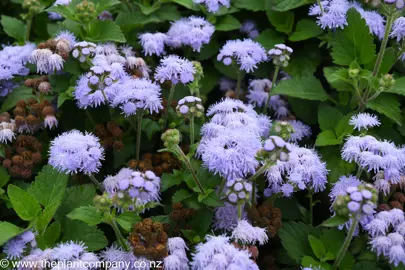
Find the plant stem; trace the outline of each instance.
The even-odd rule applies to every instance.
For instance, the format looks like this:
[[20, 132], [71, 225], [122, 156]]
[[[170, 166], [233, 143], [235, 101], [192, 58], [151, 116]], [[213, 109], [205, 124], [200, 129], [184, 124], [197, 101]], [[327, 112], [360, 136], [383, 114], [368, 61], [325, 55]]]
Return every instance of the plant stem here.
[[321, 14], [322, 16], [324, 12], [324, 11], [321, 1], [322, 0], [317, 0], [317, 2], [320, 8]]
[[96, 121], [95, 123], [94, 119], [91, 114], [88, 110], [85, 110], [86, 115], [94, 127], [96, 125]]
[[309, 200], [309, 224], [312, 225], [313, 223], [313, 196], [312, 192], [309, 192], [308, 196]]
[[242, 218], [242, 208], [243, 204], [239, 203], [238, 203], [237, 207], [238, 211], [238, 220], [241, 220]]
[[194, 116], [191, 116], [190, 119], [190, 128], [189, 126], [190, 130], [190, 145], [193, 145], [194, 143], [195, 136], [194, 129]]
[[140, 147], [141, 143], [142, 125], [142, 121], [143, 113], [142, 111], [138, 113], [137, 118], [137, 128], [136, 133], [137, 131], [136, 144], [136, 160], [139, 160], [140, 156]]
[[252, 183], [252, 192], [251, 194], [252, 198], [251, 202], [252, 206], [255, 206], [256, 204], [256, 184], [254, 183]]
[[167, 101], [166, 110], [164, 116], [164, 122], [163, 129], [166, 129], [167, 125], [168, 118], [169, 114], [169, 110], [171, 107], [171, 105], [173, 98], [175, 90], [175, 84], [172, 84], [169, 94], [168, 100]]
[[356, 177], [358, 180], [360, 177], [362, 172], [362, 168], [359, 166], [357, 170]]
[[241, 83], [243, 75], [243, 72], [240, 70], [238, 70], [237, 75], [237, 81], [236, 92], [236, 96], [239, 98], [241, 95]]
[[339, 266], [341, 262], [344, 257], [349, 246], [353, 237], [354, 232], [358, 224], [358, 221], [354, 218], [352, 218], [352, 223], [350, 228], [343, 245], [340, 250], [336, 259], [332, 267], [333, 270], [338, 269]]
[[115, 220], [112, 220], [110, 223], [110, 224], [113, 229], [119, 243], [123, 248], [125, 251], [129, 251], [129, 248], [127, 244], [125, 239], [121, 233], [121, 232]]
[[186, 165], [187, 169], [189, 170], [192, 175], [193, 178], [197, 186], [202, 194], [206, 194], [205, 193], [204, 189], [199, 180], [191, 164], [189, 159], [184, 153], [178, 145], [176, 145], [175, 147], [176, 149], [176, 153], [177, 151]]
[[373, 71], [373, 76], [376, 76], [378, 73], [384, 56], [386, 48], [393, 23], [395, 18], [394, 14], [391, 13], [387, 18], [387, 22], [386, 24], [384, 37], [382, 42], [378, 56]]
[[30, 34], [32, 26], [32, 22], [33, 18], [32, 16], [29, 16], [27, 19], [26, 31], [25, 36], [25, 41], [28, 42], [30, 38]]
[[224, 178], [223, 178], [219, 189], [218, 192], [219, 197], [222, 193], [225, 187], [226, 183], [226, 179]]
[[99, 190], [103, 192], [104, 190], [104, 188], [100, 182], [94, 177], [94, 175], [90, 173], [89, 175], [88, 173], [88, 175], [90, 179], [95, 185]]
[[256, 171], [256, 173], [249, 178], [248, 177], [247, 181], [253, 181], [266, 171], [273, 163], [272, 162], [268, 162], [265, 164], [260, 168]]
[[264, 114], [267, 110], [270, 102], [271, 97], [270, 93], [272, 88], [276, 85], [276, 81], [279, 73], [280, 67], [281, 66], [276, 66], [276, 68], [273, 75], [272, 83], [270, 87], [267, 100], [264, 109], [263, 107], [263, 112]]

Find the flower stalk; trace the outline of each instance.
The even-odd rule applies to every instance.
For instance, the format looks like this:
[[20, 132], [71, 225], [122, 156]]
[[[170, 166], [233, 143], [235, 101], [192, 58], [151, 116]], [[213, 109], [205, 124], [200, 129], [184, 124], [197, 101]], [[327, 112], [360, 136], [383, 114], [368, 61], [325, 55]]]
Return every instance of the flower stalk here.
[[137, 116], [137, 127], [136, 148], [136, 160], [140, 160], [140, 147], [141, 143], [142, 127], [143, 112], [139, 112]]
[[352, 223], [348, 233], [346, 237], [343, 245], [340, 250], [334, 263], [332, 267], [333, 270], [338, 269], [340, 265], [340, 264], [344, 257], [347, 251], [353, 237], [353, 235], [358, 224], [358, 221], [354, 218], [352, 218]]
[[168, 118], [169, 114], [169, 110], [171, 106], [171, 105], [174, 95], [176, 85], [174, 84], [172, 84], [169, 94], [168, 100], [167, 101], [166, 108], [164, 116], [164, 121], [163, 128], [164, 130], [167, 126]]
[[263, 107], [263, 112], [264, 114], [267, 110], [270, 102], [271, 97], [270, 92], [272, 88], [276, 85], [276, 81], [280, 70], [280, 66], [276, 66], [276, 68], [274, 72], [272, 81], [271, 85], [269, 89], [268, 97], [264, 108]]
[[93, 174], [89, 173], [91, 174], [88, 174], [88, 175], [90, 179], [99, 190], [103, 192], [104, 190], [104, 188], [100, 182], [95, 178]]

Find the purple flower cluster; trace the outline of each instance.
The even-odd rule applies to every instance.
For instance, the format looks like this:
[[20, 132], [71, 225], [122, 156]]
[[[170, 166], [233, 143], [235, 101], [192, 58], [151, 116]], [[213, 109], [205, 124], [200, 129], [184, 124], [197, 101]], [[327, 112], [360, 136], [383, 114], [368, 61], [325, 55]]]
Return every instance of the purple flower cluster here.
[[56, 138], [51, 142], [49, 153], [50, 155], [48, 163], [60, 171], [71, 174], [73, 173], [82, 172], [88, 174], [97, 172], [101, 166], [100, 160], [104, 160], [104, 149], [102, 148], [98, 138], [90, 133], [84, 134], [77, 130], [71, 130], [71, 131], [63, 133]]
[[201, 243], [196, 246], [196, 251], [192, 254], [193, 260], [191, 263], [191, 269], [194, 270], [217, 269], [230, 270], [235, 269], [258, 270], [258, 266], [250, 258], [250, 254], [245, 250], [241, 250], [237, 248], [231, 243], [229, 238], [224, 236], [213, 236], [207, 235], [205, 243]]
[[[236, 205], [231, 204], [227, 202], [225, 202], [225, 206], [215, 208], [215, 213], [213, 225], [212, 225], [215, 230], [219, 230], [230, 231], [234, 229], [237, 226], [238, 222], [238, 210]], [[242, 210], [242, 219], [246, 219], [247, 218], [247, 214], [246, 212]]]
[[386, 194], [389, 192], [391, 184], [398, 184], [400, 181], [403, 174], [403, 168], [405, 165], [405, 149], [396, 147], [394, 143], [387, 141], [378, 141], [375, 137], [368, 135], [364, 136], [352, 136], [348, 138], [343, 147], [342, 152], [342, 159], [349, 162], [354, 162], [359, 166], [368, 172], [372, 171], [376, 173], [375, 184], [376, 188]]
[[250, 20], [246, 20], [242, 25], [240, 29], [241, 32], [247, 34], [249, 38], [254, 39], [259, 36], [259, 31], [257, 30], [257, 26], [255, 22]]
[[[143, 173], [126, 168], [122, 168], [115, 176], [109, 176], [104, 180], [103, 184], [110, 198], [114, 198], [118, 200], [122, 200], [126, 202], [119, 203], [118, 207], [124, 205], [129, 209], [134, 209], [136, 206], [143, 205], [149, 202], [155, 201], [159, 201], [160, 185], [160, 178], [155, 175], [152, 171], [147, 171]], [[125, 201], [127, 199], [129, 203]]]
[[97, 45], [91, 42], [82, 41], [76, 43], [72, 52], [72, 56], [77, 59], [82, 63], [89, 61], [95, 56], [95, 52]]
[[200, 52], [202, 46], [209, 43], [212, 35], [215, 31], [215, 27], [209, 22], [204, 19], [205, 18], [194, 16], [189, 16], [191, 17], [181, 19], [173, 22], [170, 28], [166, 34], [167, 36], [166, 44], [174, 48], [178, 48], [182, 46], [191, 46], [194, 51]]
[[395, 20], [392, 29], [392, 31], [389, 37], [396, 38], [398, 42], [402, 40], [405, 36], [405, 17], [401, 17]]
[[[113, 245], [106, 249], [101, 252], [100, 256], [102, 260], [106, 262], [110, 262], [112, 265], [116, 265], [116, 267], [110, 268], [116, 270], [150, 270], [150, 264], [148, 259], [141, 257], [136, 257], [132, 251], [125, 251], [120, 247]], [[134, 262], [141, 262], [145, 262], [145, 267], [140, 267], [135, 267], [141, 264]], [[118, 262], [122, 262], [119, 265]]]
[[152, 56], [151, 55], [155, 54], [159, 56], [165, 53], [165, 47], [164, 49], [165, 44], [168, 40], [168, 36], [166, 34], [157, 32], [159, 33], [157, 33], [151, 34], [153, 33], [146, 33], [139, 35], [140, 42], [143, 48], [144, 54], [148, 56], [148, 55]]
[[35, 234], [31, 231], [27, 231], [13, 238], [6, 243], [3, 248], [3, 252], [6, 254], [6, 258], [9, 259], [13, 260], [22, 258], [27, 252], [28, 251], [35, 248], [37, 244], [35, 238]]
[[326, 188], [328, 170], [326, 168], [326, 164], [320, 160], [320, 158], [314, 150], [291, 145], [288, 161], [277, 160], [276, 164], [268, 169], [265, 174], [267, 178], [271, 194], [282, 192], [285, 197], [290, 197], [295, 190], [313, 189], [316, 192], [322, 191]]
[[394, 3], [396, 4], [396, 8], [399, 9], [400, 9], [404, 8], [405, 4], [405, 1], [403, 0], [384, 0], [385, 3], [390, 4], [394, 4]]
[[349, 122], [349, 124], [359, 131], [360, 131], [363, 129], [368, 130], [366, 129], [373, 127], [381, 125], [379, 120], [375, 115], [367, 113], [359, 113], [359, 114], [352, 116]]
[[365, 228], [368, 232], [372, 251], [376, 252], [378, 256], [382, 255], [388, 258], [390, 263], [396, 266], [398, 266], [401, 262], [405, 264], [405, 220], [403, 211], [399, 209], [393, 209], [389, 211], [384, 211], [377, 213], [372, 221]]
[[251, 106], [247, 105], [240, 101], [227, 98], [213, 105], [208, 109], [207, 115], [213, 118], [202, 127], [202, 139], [198, 148], [197, 152], [202, 158], [204, 164], [209, 170], [219, 174], [230, 181], [245, 177], [249, 174], [253, 174], [258, 163], [255, 157], [256, 153], [261, 147], [260, 135], [269, 130], [270, 124], [270, 120], [265, 117], [261, 122], [259, 115], [255, 112]]
[[16, 127], [14, 119], [9, 122], [0, 122], [0, 142], [1, 144], [5, 144], [12, 141], [14, 139], [15, 135], [14, 130], [15, 132]]
[[242, 179], [238, 179], [234, 180], [228, 180], [226, 184], [227, 191], [226, 192], [226, 197], [229, 202], [233, 204], [242, 204], [249, 199], [250, 195], [252, 191], [252, 184]]
[[194, 79], [194, 75], [196, 72], [192, 63], [186, 59], [180, 57], [176, 55], [170, 55], [160, 60], [160, 65], [156, 68], [155, 79], [156, 80], [162, 83], [166, 81], [170, 81], [174, 84], [178, 84], [180, 82], [184, 84], [191, 83]]
[[265, 228], [255, 227], [250, 224], [247, 220], [239, 220], [237, 226], [233, 229], [231, 239], [235, 240], [236, 242], [241, 243], [244, 245], [255, 245], [257, 241], [260, 245], [264, 245], [268, 241], [268, 237], [266, 233], [266, 229]]
[[182, 115], [186, 117], [192, 117], [197, 116], [195, 117], [200, 117], [202, 116], [204, 111], [204, 107], [202, 105], [202, 101], [200, 98], [192, 96], [186, 96], [178, 101], [178, 106], [177, 104], [176, 110], [180, 116], [181, 115]]
[[290, 57], [293, 51], [293, 49], [289, 47], [284, 44], [276, 44], [273, 49], [269, 50], [269, 52], [268, 53], [272, 61], [272, 63], [276, 66], [287, 67], [289, 63]]
[[290, 123], [294, 129], [294, 132], [290, 134], [290, 137], [289, 142], [296, 142], [300, 141], [305, 138], [310, 137], [312, 133], [311, 128], [307, 125], [306, 125], [302, 122], [298, 120], [289, 120], [288, 123]]
[[268, 57], [265, 50], [262, 45], [250, 39], [238, 40], [230, 40], [222, 47], [218, 56], [217, 55], [217, 60], [222, 62], [226, 65], [231, 65], [234, 60], [239, 65], [240, 70], [243, 70], [249, 73], [253, 71], [257, 68], [257, 65], [268, 60]]
[[161, 101], [161, 90], [160, 86], [154, 83], [147, 79], [142, 78], [140, 79], [135, 79], [129, 78], [121, 83], [112, 85], [110, 88], [113, 88], [112, 92], [116, 93], [112, 99], [110, 104], [114, 107], [120, 107], [125, 115], [128, 116], [136, 114], [139, 111], [148, 111], [152, 114], [153, 112], [157, 112], [163, 108]]
[[111, 102], [115, 95], [117, 90], [113, 85], [128, 77], [122, 64], [117, 62], [110, 64], [105, 55], [97, 55], [93, 60], [93, 65], [88, 73], [80, 77], [73, 93], [77, 103], [78, 107], [83, 108], [101, 106], [99, 105]]
[[167, 244], [170, 255], [164, 258], [164, 269], [169, 270], [188, 270], [189, 268], [188, 264], [189, 262], [188, 257], [187, 259], [186, 249], [188, 249], [183, 239], [179, 237], [168, 238], [168, 244]]
[[219, 9], [220, 7], [224, 6], [228, 8], [230, 7], [230, 0], [193, 0], [194, 3], [200, 4], [204, 3], [206, 6], [209, 12], [214, 13], [216, 13]]

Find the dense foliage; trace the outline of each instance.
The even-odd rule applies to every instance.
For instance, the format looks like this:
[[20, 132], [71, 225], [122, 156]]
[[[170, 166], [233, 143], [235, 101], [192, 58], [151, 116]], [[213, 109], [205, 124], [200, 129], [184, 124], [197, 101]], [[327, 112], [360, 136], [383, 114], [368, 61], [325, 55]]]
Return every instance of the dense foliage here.
[[403, 0], [94, 0], [1, 0], [0, 57], [0, 222], [0, 267], [22, 269], [201, 269], [405, 269], [405, 148], [404, 109], [402, 105], [405, 93], [405, 21]]

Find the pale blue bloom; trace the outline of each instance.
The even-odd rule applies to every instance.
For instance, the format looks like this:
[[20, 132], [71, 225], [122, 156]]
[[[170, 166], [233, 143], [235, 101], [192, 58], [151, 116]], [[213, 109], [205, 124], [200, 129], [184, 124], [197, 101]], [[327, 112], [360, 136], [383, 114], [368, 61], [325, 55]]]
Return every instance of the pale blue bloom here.
[[192, 82], [194, 79], [195, 70], [193, 64], [189, 61], [176, 55], [170, 55], [160, 60], [160, 65], [156, 68], [155, 79], [156, 80], [162, 83], [165, 81], [170, 81], [174, 84], [180, 83], [186, 84]]

